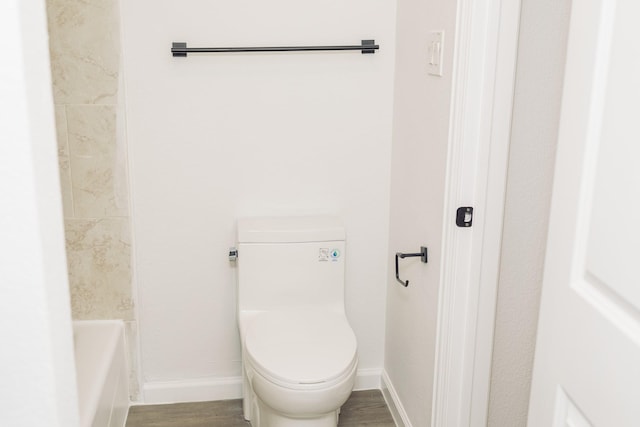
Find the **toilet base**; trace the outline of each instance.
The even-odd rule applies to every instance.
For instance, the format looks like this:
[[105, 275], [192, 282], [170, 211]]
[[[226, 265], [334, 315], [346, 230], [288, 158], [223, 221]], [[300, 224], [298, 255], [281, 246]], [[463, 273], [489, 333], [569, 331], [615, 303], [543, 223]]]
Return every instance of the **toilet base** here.
[[253, 414], [253, 418], [251, 422], [252, 427], [336, 427], [338, 423], [339, 409], [325, 414], [318, 414], [308, 418], [300, 418], [287, 416], [286, 414], [278, 413], [274, 411], [258, 398], [256, 396], [255, 401], [257, 407]]

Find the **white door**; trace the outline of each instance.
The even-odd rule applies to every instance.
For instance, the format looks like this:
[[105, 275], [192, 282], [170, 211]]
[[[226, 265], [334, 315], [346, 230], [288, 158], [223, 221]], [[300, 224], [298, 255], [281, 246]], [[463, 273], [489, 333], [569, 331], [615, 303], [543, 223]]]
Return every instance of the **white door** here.
[[529, 415], [529, 427], [564, 426], [640, 427], [640, 0], [579, 0], [573, 2], [554, 187]]

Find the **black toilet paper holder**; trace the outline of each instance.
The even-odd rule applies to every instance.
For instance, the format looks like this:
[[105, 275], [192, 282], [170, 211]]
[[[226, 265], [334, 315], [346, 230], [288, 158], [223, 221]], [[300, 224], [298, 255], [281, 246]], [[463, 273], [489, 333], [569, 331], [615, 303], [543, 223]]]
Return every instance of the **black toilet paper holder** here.
[[397, 252], [395, 255], [395, 273], [396, 279], [403, 287], [408, 287], [409, 283], [409, 280], [403, 281], [399, 276], [399, 263], [398, 258], [416, 257], [420, 257], [422, 263], [427, 263], [428, 261], [427, 251], [427, 247], [421, 246], [419, 253], [405, 253]]

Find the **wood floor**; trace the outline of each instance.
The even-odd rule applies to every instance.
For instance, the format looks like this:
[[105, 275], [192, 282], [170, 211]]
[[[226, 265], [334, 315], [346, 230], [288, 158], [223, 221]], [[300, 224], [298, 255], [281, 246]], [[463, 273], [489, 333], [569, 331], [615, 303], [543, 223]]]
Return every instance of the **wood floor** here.
[[[130, 408], [126, 427], [249, 427], [251, 425], [243, 419], [241, 400], [230, 400], [211, 402], [184, 403], [165, 405], [134, 406]], [[353, 392], [349, 399], [341, 409], [339, 427], [396, 427], [379, 389]]]

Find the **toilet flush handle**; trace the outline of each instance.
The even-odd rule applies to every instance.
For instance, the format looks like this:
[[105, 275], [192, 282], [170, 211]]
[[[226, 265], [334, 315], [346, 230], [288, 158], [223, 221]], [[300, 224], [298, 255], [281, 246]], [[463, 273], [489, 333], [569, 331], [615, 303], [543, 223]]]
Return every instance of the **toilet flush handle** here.
[[238, 250], [234, 247], [230, 247], [229, 250], [229, 260], [230, 262], [234, 262], [237, 260], [238, 256]]

